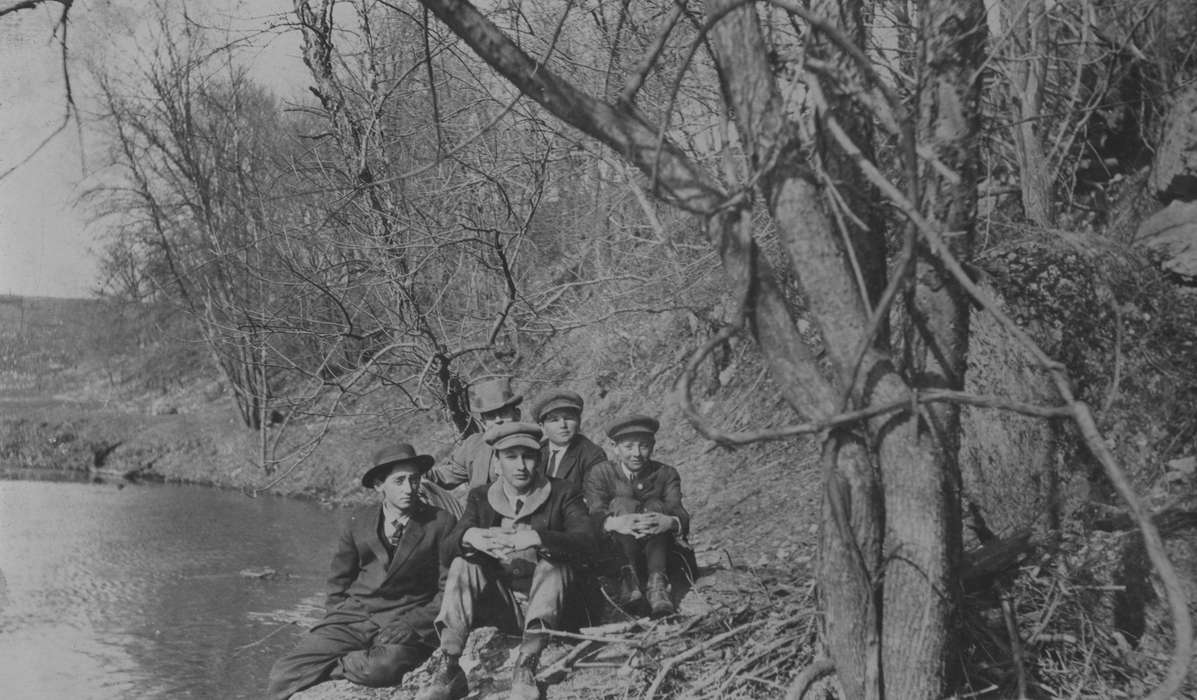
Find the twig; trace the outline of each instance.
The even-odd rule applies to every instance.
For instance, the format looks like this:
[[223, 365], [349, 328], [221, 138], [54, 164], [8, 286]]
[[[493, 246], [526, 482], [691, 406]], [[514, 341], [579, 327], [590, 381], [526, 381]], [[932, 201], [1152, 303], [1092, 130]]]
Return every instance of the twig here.
[[577, 660], [597, 647], [599, 642], [592, 640], [585, 640], [575, 646], [561, 658], [550, 666], [541, 670], [537, 677], [540, 681], [547, 681], [558, 673], [565, 673]]
[[1001, 607], [1010, 643], [1011, 653], [1016, 675], [1018, 692], [1018, 698], [1021, 700], [1027, 697], [1027, 684], [1022, 644], [1009, 593], [1004, 593], [1001, 597]]
[[544, 629], [543, 633], [549, 636], [606, 644], [623, 644], [638, 648], [645, 646], [644, 642], [640, 640], [632, 638], [614, 637], [606, 637], [602, 636], [581, 634], [557, 630]]
[[287, 622], [282, 624], [265, 636], [257, 640], [235, 648], [232, 653], [236, 655], [250, 648], [261, 644], [283, 630], [292, 626], [297, 623], [291, 622]]
[[705, 642], [689, 649], [664, 661], [661, 668], [653, 682], [643, 696], [645, 700], [652, 700], [668, 675], [677, 665], [743, 632], [763, 625], [767, 620], [762, 619], [747, 623], [731, 630], [711, 638]]

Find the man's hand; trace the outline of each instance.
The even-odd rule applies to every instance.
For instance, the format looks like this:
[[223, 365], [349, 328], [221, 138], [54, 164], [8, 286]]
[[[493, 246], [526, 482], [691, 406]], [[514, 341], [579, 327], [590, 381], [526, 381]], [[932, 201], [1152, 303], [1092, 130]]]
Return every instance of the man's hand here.
[[467, 529], [462, 538], [462, 546], [497, 558], [501, 556], [506, 547], [504, 540], [505, 531], [499, 528], [479, 528], [475, 527]]
[[610, 516], [603, 522], [603, 530], [633, 536], [637, 536], [636, 529], [637, 520], [640, 516], [633, 514], [624, 514], [626, 515]]
[[672, 531], [677, 527], [677, 521], [674, 517], [658, 513], [650, 512], [637, 515], [633, 529], [633, 533], [638, 539]]
[[507, 543], [512, 551], [540, 547], [542, 543], [540, 536], [535, 530], [529, 529], [520, 529], [512, 532], [507, 536]]
[[418, 641], [419, 635], [411, 624], [401, 620], [392, 623], [386, 627], [381, 629], [374, 640], [375, 644], [398, 644], [411, 641], [412, 642]]

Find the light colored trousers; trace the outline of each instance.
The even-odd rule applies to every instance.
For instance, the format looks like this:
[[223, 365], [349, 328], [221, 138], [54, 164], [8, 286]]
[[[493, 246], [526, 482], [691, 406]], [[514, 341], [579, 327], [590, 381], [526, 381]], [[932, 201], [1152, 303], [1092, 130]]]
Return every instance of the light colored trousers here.
[[461, 656], [469, 632], [477, 625], [491, 624], [508, 633], [523, 633], [520, 651], [524, 654], [539, 654], [548, 643], [548, 636], [538, 629], [555, 629], [561, 617], [566, 594], [573, 577], [572, 569], [567, 565], [539, 559], [533, 572], [526, 611], [522, 610], [508, 586], [490, 568], [458, 557], [450, 565], [440, 611], [435, 621], [441, 648], [447, 654]]

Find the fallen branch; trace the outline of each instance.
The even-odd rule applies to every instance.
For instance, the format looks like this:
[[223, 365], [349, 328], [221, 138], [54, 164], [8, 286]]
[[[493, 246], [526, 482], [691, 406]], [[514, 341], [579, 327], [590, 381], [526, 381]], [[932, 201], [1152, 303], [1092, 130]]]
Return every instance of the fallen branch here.
[[711, 638], [705, 642], [689, 649], [664, 661], [661, 668], [653, 682], [643, 696], [645, 700], [652, 700], [668, 675], [677, 665], [700, 654], [706, 650], [750, 629], [762, 626], [767, 620], [762, 619], [744, 624], [729, 631]]

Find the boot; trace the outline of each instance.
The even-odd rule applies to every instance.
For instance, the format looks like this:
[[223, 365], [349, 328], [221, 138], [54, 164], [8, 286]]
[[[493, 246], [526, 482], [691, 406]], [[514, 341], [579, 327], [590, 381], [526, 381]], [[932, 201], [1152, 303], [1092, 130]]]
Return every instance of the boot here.
[[459, 700], [468, 694], [468, 683], [465, 673], [458, 663], [458, 657], [443, 653], [438, 657], [433, 670], [433, 675], [428, 685], [421, 689], [416, 696], [416, 700]]
[[539, 654], [521, 654], [518, 658], [513, 671], [509, 700], [540, 700], [541, 695], [535, 676], [539, 658]]
[[672, 614], [676, 611], [670, 598], [667, 577], [661, 573], [653, 573], [648, 576], [647, 596], [653, 617], [658, 617]]
[[620, 604], [628, 611], [634, 614], [639, 614], [643, 612], [644, 596], [641, 590], [635, 567], [629, 565], [621, 567], [620, 578]]

